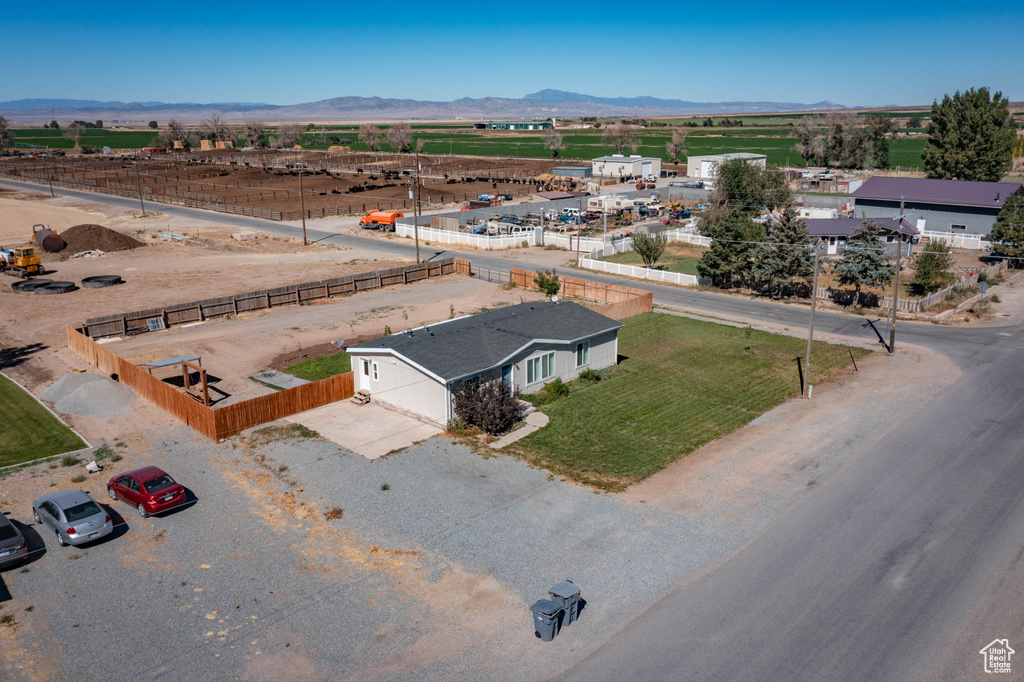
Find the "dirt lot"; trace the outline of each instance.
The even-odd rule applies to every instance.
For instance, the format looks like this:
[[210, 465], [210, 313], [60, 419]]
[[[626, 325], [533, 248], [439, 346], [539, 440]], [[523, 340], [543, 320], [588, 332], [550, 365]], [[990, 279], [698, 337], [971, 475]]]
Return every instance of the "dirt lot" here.
[[[415, 159], [410, 155], [373, 155], [361, 153], [283, 152], [264, 150], [257, 152], [198, 152], [141, 159], [137, 178], [134, 159], [107, 157], [67, 157], [47, 160], [26, 158], [12, 159], [0, 163], [0, 171], [11, 171], [44, 182], [47, 176], [87, 188], [130, 195], [142, 185], [144, 194], [153, 200], [190, 201], [283, 213], [284, 220], [300, 218], [299, 177], [294, 165], [301, 162], [308, 169], [302, 183], [304, 208], [310, 218], [334, 215], [357, 214], [376, 209], [413, 209], [409, 191]], [[425, 207], [475, 199], [480, 194], [530, 195], [538, 188], [526, 180], [551, 171], [558, 161], [491, 159], [483, 157], [423, 157], [421, 199]]]

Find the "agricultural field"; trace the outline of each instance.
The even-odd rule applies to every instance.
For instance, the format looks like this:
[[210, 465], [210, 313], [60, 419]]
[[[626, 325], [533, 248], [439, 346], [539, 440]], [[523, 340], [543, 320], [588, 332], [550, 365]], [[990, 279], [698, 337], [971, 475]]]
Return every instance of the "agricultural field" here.
[[[657, 313], [649, 313], [625, 320], [619, 335], [620, 363], [598, 383], [577, 386], [569, 396], [545, 403], [542, 409], [550, 418], [550, 424], [509, 448], [529, 462], [590, 486], [618, 491], [657, 472], [706, 443], [730, 433], [800, 392], [800, 381], [796, 361], [805, 351], [806, 340]], [[818, 384], [844, 369], [853, 357], [865, 356], [871, 351], [815, 341], [810, 384]]]
[[[159, 131], [121, 131], [102, 129], [87, 129], [82, 134], [81, 143], [89, 147], [100, 149], [105, 146], [115, 149], [132, 149], [150, 146]], [[11, 147], [24, 149], [39, 150], [53, 149], [58, 150], [68, 150], [74, 147], [72, 141], [64, 137], [62, 131], [39, 128], [30, 129], [12, 129], [13, 139]]]
[[80, 438], [47, 410], [26, 391], [5, 376], [0, 375], [0, 414], [3, 414], [4, 427], [0, 432], [0, 468], [72, 451], [87, 447]]

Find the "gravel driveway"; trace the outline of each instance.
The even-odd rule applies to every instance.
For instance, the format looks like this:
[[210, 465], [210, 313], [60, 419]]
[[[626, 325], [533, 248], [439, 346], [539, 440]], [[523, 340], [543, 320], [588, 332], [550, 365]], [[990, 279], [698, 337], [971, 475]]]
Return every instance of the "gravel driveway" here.
[[[26, 573], [16, 567], [1, 574], [13, 599], [0, 605], [0, 615], [13, 614], [16, 624], [0, 627], [0, 677], [21, 680], [113, 679], [150, 678], [221, 679], [536, 679], [550, 677], [621, 627], [634, 614], [681, 581], [720, 561], [856, 452], [849, 439], [859, 431], [864, 413], [899, 404], [905, 411], [928, 399], [919, 379], [923, 362], [942, 363], [931, 356], [904, 355], [863, 360], [860, 375], [815, 392], [816, 400], [787, 404], [732, 437], [728, 449], [715, 444], [622, 495], [601, 494], [560, 480], [506, 456], [483, 456], [444, 438], [433, 438], [407, 451], [370, 461], [323, 439], [292, 438], [286, 426], [276, 434], [248, 434], [214, 445], [181, 426], [167, 429], [84, 486], [99, 499], [108, 475], [149, 462], [167, 469], [196, 496], [193, 506], [162, 517], [141, 519], [120, 503], [113, 504], [126, 523], [110, 540], [82, 548], [59, 548], [49, 537]], [[587, 604], [579, 621], [547, 645], [534, 638], [528, 606], [565, 577], [579, 584]], [[0, 507], [29, 522], [28, 504], [55, 477], [63, 472], [37, 467], [4, 479]], [[903, 377], [885, 394], [871, 388], [871, 377]], [[823, 414], [841, 415], [833, 424]]]

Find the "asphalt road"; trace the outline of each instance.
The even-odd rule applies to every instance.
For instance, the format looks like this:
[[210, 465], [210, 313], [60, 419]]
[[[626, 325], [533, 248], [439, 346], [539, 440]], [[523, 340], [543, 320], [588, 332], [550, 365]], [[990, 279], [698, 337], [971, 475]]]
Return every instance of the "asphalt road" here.
[[[855, 453], [841, 472], [821, 484], [728, 560], [674, 589], [563, 675], [565, 679], [648, 680], [930, 679], [932, 662], [942, 659], [964, 623], [977, 620], [980, 606], [1010, 596], [1014, 585], [1001, 582], [1024, 547], [1024, 485], [1021, 377], [1021, 326], [960, 329], [901, 322], [899, 341], [927, 346], [951, 356], [964, 371], [958, 382], [891, 432], [877, 432], [864, 423], [861, 439], [847, 443]], [[655, 301], [710, 314], [741, 317], [799, 328], [807, 325], [807, 308], [636, 283], [655, 292]], [[872, 340], [876, 337], [863, 318], [823, 313], [816, 320], [818, 330]], [[310, 235], [340, 244], [408, 257], [411, 246], [348, 235], [327, 235], [311, 230]], [[963, 657], [977, 659], [976, 670], [981, 678], [980, 648], [997, 637], [1009, 637], [1019, 649], [1021, 631], [986, 630], [984, 624]], [[226, 223], [294, 236], [296, 228], [232, 216], [217, 216]], [[481, 267], [506, 268], [513, 263], [497, 255], [465, 254]], [[86, 198], [130, 205], [130, 201], [83, 194]], [[161, 205], [161, 212], [210, 215]], [[611, 282], [615, 279], [575, 272], [580, 277]]]

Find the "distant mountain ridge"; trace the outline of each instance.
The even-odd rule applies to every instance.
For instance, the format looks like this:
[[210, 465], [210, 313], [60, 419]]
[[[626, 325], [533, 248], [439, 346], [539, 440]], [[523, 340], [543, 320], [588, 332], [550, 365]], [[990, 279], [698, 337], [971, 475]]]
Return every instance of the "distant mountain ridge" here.
[[69, 99], [23, 99], [0, 103], [0, 114], [15, 123], [44, 123], [55, 117], [60, 121], [78, 118], [130, 123], [169, 119], [200, 120], [216, 114], [227, 120], [316, 121], [431, 119], [560, 118], [595, 117], [733, 114], [841, 109], [846, 107], [827, 101], [810, 104], [782, 102], [699, 102], [643, 96], [633, 97], [604, 97], [547, 89], [516, 99], [495, 97], [463, 98], [452, 101], [433, 101], [372, 97], [347, 96], [291, 105], [275, 105], [260, 103], [199, 103], [125, 102]]

